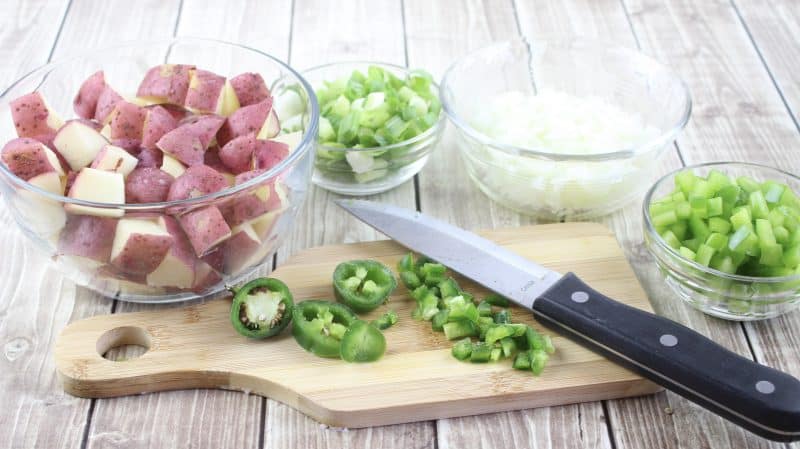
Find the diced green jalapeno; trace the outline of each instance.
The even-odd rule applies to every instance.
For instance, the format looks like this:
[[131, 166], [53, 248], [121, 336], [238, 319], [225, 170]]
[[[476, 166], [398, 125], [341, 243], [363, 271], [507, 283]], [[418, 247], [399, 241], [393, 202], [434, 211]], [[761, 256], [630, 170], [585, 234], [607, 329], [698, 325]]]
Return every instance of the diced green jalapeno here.
[[317, 300], [307, 300], [296, 304], [292, 313], [293, 324], [292, 329], [293, 336], [301, 347], [321, 357], [337, 358], [341, 356], [341, 341], [347, 330], [358, 319], [355, 315], [347, 306], [333, 302]]
[[463, 319], [456, 321], [451, 321], [443, 325], [443, 330], [447, 339], [452, 340], [467, 337], [478, 336], [478, 330], [477, 325], [472, 321]]
[[530, 370], [531, 366], [530, 353], [527, 351], [523, 351], [518, 353], [514, 359], [513, 364], [513, 369], [524, 370]]
[[454, 358], [461, 360], [466, 360], [470, 358], [472, 351], [473, 345], [470, 338], [464, 338], [456, 343], [452, 348], [451, 352]]
[[267, 338], [278, 334], [287, 327], [292, 318], [293, 298], [287, 286], [279, 280], [271, 278], [260, 278], [249, 282], [235, 291], [230, 313], [230, 319], [235, 330], [242, 335], [251, 338]]
[[546, 365], [549, 358], [547, 353], [545, 351], [537, 349], [530, 350], [530, 355], [531, 371], [535, 376], [539, 376], [543, 371]]
[[484, 300], [493, 306], [502, 307], [507, 307], [511, 304], [508, 299], [498, 294], [494, 293], [484, 298]]
[[443, 309], [438, 312], [433, 316], [431, 320], [431, 324], [432, 330], [439, 332], [443, 332], [443, 326], [448, 322], [449, 318], [449, 310]]
[[482, 342], [478, 342], [480, 343], [473, 344], [470, 356], [470, 361], [474, 363], [488, 363], [492, 356], [492, 347]]
[[361, 320], [356, 320], [347, 329], [341, 338], [340, 349], [340, 355], [342, 359], [348, 362], [370, 362], [378, 360], [385, 352], [386, 348], [386, 341], [381, 331], [375, 326]]
[[498, 324], [506, 324], [511, 323], [511, 313], [509, 309], [503, 309], [493, 315], [493, 321]]
[[384, 330], [396, 324], [398, 320], [398, 316], [396, 312], [392, 310], [390, 310], [380, 317], [371, 323], [379, 329]]

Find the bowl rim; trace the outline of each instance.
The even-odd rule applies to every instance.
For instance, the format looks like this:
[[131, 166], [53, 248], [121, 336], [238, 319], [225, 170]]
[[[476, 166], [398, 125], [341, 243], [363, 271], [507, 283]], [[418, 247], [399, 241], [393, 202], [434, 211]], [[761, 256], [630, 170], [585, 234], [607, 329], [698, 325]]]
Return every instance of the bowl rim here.
[[732, 166], [741, 166], [748, 167], [758, 170], [762, 170], [780, 174], [800, 183], [800, 177], [789, 172], [773, 167], [757, 163], [728, 161], [718, 161], [690, 165], [674, 170], [658, 179], [648, 190], [644, 198], [642, 209], [645, 231], [660, 248], [665, 250], [670, 255], [694, 269], [721, 278], [748, 283], [778, 283], [796, 281], [800, 281], [800, 274], [775, 277], [764, 277], [740, 275], [723, 272], [688, 259], [683, 256], [666, 242], [656, 231], [649, 213], [649, 206], [656, 191], [665, 183], [673, 180], [675, 175], [681, 172], [712, 167], [722, 168]]
[[[483, 145], [488, 145], [512, 155], [548, 159], [556, 161], [605, 161], [631, 158], [657, 149], [673, 141], [689, 121], [693, 105], [690, 90], [685, 80], [667, 66], [640, 51], [620, 45], [583, 37], [540, 39], [529, 39], [523, 35], [515, 38], [493, 43], [479, 48], [460, 57], [447, 68], [441, 81], [440, 99], [444, 111], [457, 128]], [[445, 95], [441, 93], [448, 90], [450, 78], [458, 67], [484, 52], [516, 44], [521, 42], [528, 47], [537, 44], [564, 44], [589, 46], [623, 53], [643, 63], [661, 70], [677, 80], [683, 94], [684, 108], [678, 119], [664, 131], [633, 148], [626, 148], [594, 154], [566, 153], [556, 153], [545, 149], [524, 147], [503, 143], [479, 131], [470, 125], [456, 113]]]
[[[318, 148], [326, 151], [351, 151], [355, 152], [360, 151], [385, 151], [403, 147], [417, 143], [426, 139], [440, 131], [444, 127], [445, 114], [443, 105], [437, 119], [436, 123], [426, 130], [418, 135], [406, 140], [383, 146], [361, 148], [345, 147], [347, 148], [332, 147], [324, 145], [317, 140], [316, 144]], [[310, 72], [319, 71], [332, 68], [338, 66], [354, 65], [361, 66], [367, 66], [371, 65], [390, 68], [401, 71], [407, 74], [419, 69], [412, 69], [408, 67], [390, 63], [377, 61], [357, 60], [350, 61], [340, 61], [328, 63], [311, 67], [300, 72], [304, 75]], [[440, 86], [436, 80], [432, 80], [432, 86], [441, 103]], [[324, 118], [323, 117], [320, 111], [320, 118]]]
[[209, 202], [234, 195], [278, 176], [287, 168], [291, 166], [313, 148], [318, 128], [319, 109], [316, 96], [310, 85], [300, 73], [276, 57], [250, 46], [224, 40], [198, 37], [173, 37], [173, 38], [139, 41], [129, 40], [111, 46], [91, 49], [73, 53], [35, 68], [16, 80], [0, 93], [0, 104], [8, 104], [7, 95], [16, 87], [30, 78], [40, 75], [47, 77], [54, 69], [79, 59], [91, 59], [92, 55], [123, 49], [145, 48], [150, 46], [167, 45], [170, 49], [174, 45], [182, 43], [217, 45], [247, 50], [268, 59], [296, 78], [306, 91], [311, 107], [309, 125], [297, 147], [277, 165], [245, 182], [219, 191], [187, 199], [146, 203], [111, 203], [82, 200], [52, 193], [29, 183], [16, 175], [7, 168], [5, 164], [0, 163], [0, 173], [20, 187], [57, 202], [97, 208], [130, 210], [131, 211], [149, 211], [179, 206], [187, 206]]

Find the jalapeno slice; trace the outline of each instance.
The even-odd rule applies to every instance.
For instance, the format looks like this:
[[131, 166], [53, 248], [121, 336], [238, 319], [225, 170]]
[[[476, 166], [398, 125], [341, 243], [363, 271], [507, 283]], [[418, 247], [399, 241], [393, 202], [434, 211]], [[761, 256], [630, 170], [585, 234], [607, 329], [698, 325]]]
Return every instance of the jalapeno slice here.
[[300, 346], [320, 357], [339, 358], [342, 339], [350, 326], [357, 321], [357, 317], [348, 307], [334, 302], [319, 300], [308, 300], [300, 302], [294, 306], [292, 314], [293, 320], [292, 334]]
[[249, 282], [235, 291], [230, 316], [233, 327], [238, 333], [246, 337], [259, 339], [271, 337], [281, 332], [289, 323], [292, 319], [293, 299], [288, 287], [282, 281], [272, 278], [260, 278]]
[[341, 340], [340, 354], [342, 359], [348, 362], [370, 362], [378, 360], [384, 353], [386, 349], [386, 341], [384, 336], [380, 330], [375, 326], [362, 320], [357, 320], [348, 328]]
[[333, 275], [334, 292], [338, 301], [345, 304], [358, 313], [365, 313], [373, 310], [386, 301], [396, 287], [397, 283], [393, 274], [389, 268], [378, 262], [369, 260], [355, 260], [342, 263], [337, 266]]

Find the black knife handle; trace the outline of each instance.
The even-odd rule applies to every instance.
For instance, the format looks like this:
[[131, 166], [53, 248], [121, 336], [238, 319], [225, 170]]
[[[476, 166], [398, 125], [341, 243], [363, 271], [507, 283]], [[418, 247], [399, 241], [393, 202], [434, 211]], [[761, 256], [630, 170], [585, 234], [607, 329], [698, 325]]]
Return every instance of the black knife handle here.
[[800, 381], [789, 375], [735, 354], [702, 335], [678, 323], [615, 301], [592, 289], [571, 272], [533, 302], [533, 312], [545, 324], [567, 332], [574, 339], [608, 355], [647, 378], [726, 418], [763, 437], [778, 441], [800, 441]]

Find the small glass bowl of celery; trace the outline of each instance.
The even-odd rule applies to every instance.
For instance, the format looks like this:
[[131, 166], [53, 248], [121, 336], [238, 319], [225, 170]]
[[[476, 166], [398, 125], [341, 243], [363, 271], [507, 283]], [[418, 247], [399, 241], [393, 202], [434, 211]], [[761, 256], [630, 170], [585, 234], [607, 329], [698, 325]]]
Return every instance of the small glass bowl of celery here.
[[772, 318], [797, 308], [800, 303], [800, 178], [778, 169], [750, 163], [719, 162], [690, 166], [664, 176], [647, 193], [643, 207], [645, 241], [667, 283], [681, 299], [705, 313], [725, 319], [742, 321]]
[[427, 72], [383, 63], [365, 62], [347, 62], [324, 65], [304, 71], [303, 75], [315, 89], [320, 106], [321, 116], [313, 181], [318, 186], [337, 193], [348, 195], [365, 195], [383, 192], [402, 184], [420, 171], [441, 137], [444, 126], [438, 86]]

